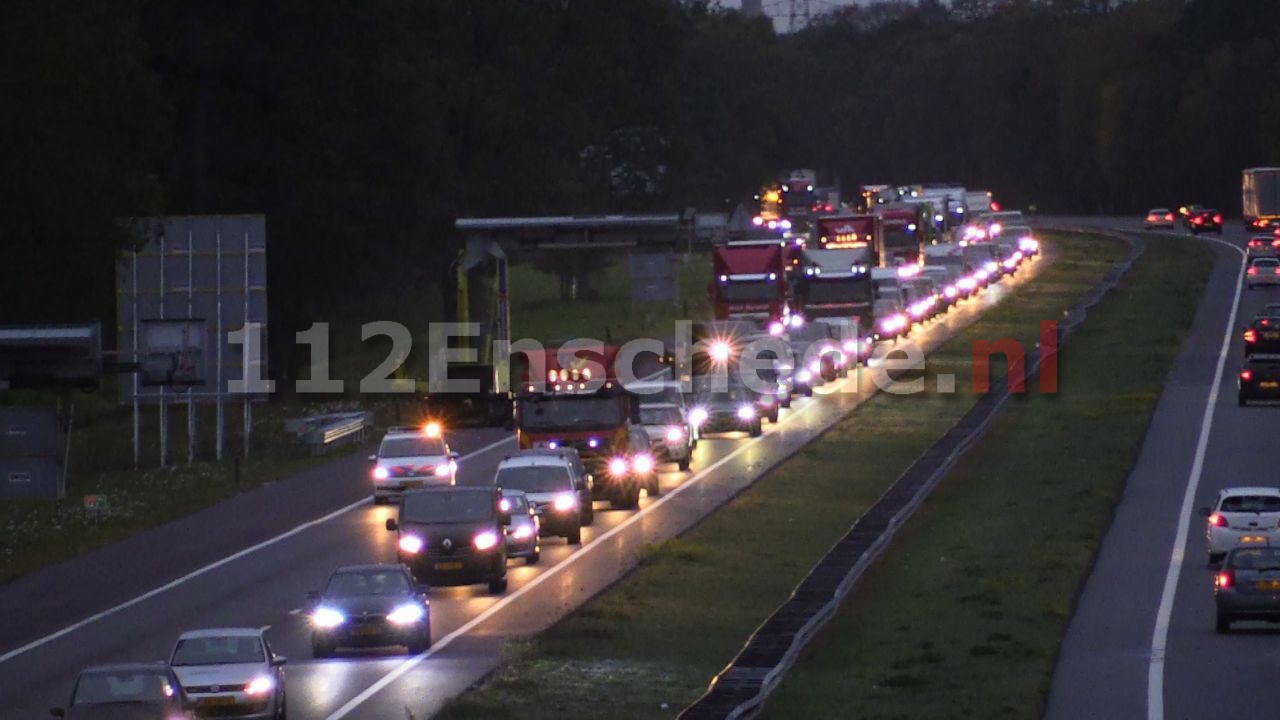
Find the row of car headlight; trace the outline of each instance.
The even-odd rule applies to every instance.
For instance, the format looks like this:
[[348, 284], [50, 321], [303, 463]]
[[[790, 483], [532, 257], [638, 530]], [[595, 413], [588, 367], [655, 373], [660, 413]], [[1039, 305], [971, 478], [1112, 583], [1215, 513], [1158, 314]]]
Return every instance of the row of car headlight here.
[[[418, 535], [401, 535], [398, 546], [402, 552], [413, 555], [420, 553], [426, 546], [425, 540]], [[472, 543], [477, 550], [484, 551], [491, 549], [497, 545], [499, 538], [495, 531], [483, 531], [473, 536]]]
[[[426, 616], [426, 609], [419, 603], [405, 603], [396, 607], [386, 617], [387, 622], [397, 625], [411, 625], [422, 621]], [[313, 625], [320, 629], [332, 629], [343, 625], [347, 620], [346, 616], [340, 611], [334, 608], [324, 606], [320, 606], [312, 613], [311, 620]], [[253, 694], [250, 690], [246, 688], [246, 693]]]

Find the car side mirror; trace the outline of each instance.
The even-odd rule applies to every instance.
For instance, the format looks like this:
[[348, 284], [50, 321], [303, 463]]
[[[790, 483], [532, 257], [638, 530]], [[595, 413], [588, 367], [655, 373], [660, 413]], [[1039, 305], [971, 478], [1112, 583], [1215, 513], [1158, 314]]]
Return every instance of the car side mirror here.
[[458, 452], [450, 452], [448, 455], [449, 459], [455, 461], [459, 460], [461, 456]]
[[287, 662], [287, 657], [283, 656], [273, 656], [271, 660], [271, 665], [274, 667], [279, 667], [284, 666]]
[[50, 708], [50, 715], [54, 717], [64, 717], [66, 713], [65, 709], [60, 707]]
[[395, 518], [388, 518], [385, 522], [385, 526], [387, 531], [396, 532], [399, 528], [398, 523]]
[[368, 461], [372, 462], [376, 462], [378, 460], [378, 456], [375, 454], [368, 456]]
[[510, 512], [500, 511], [498, 514], [499, 523], [505, 526], [512, 524], [512, 517]]
[[1204, 517], [1208, 517], [1211, 513], [1211, 509], [1207, 507], [1203, 507], [1198, 510], [1199, 514]]

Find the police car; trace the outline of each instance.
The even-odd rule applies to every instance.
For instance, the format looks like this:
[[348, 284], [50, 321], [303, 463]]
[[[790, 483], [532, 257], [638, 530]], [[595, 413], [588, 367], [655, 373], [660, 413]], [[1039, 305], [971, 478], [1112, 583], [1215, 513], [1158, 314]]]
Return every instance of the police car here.
[[405, 490], [434, 486], [451, 486], [456, 484], [458, 454], [451, 451], [443, 436], [442, 429], [438, 423], [429, 423], [422, 427], [392, 427], [386, 433], [376, 454], [368, 458], [375, 464], [372, 470], [373, 494], [375, 503], [397, 500]]

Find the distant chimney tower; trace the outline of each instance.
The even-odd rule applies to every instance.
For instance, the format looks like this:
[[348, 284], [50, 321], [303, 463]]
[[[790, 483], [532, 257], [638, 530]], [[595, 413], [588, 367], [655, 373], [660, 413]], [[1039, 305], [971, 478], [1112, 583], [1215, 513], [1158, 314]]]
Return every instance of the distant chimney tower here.
[[743, 14], [750, 17], [763, 15], [763, 0], [742, 0], [742, 10]]

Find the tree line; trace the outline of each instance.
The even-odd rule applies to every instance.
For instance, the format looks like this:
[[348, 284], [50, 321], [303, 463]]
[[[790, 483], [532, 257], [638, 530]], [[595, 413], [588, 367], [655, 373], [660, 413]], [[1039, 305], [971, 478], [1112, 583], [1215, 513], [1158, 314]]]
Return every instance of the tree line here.
[[119, 218], [159, 214], [264, 213], [269, 221], [272, 314], [277, 336], [294, 331], [354, 300], [394, 302], [407, 287], [447, 287], [454, 217], [730, 208], [785, 168], [810, 167], [848, 189], [862, 183], [942, 180], [990, 189], [1007, 202], [1059, 213], [1134, 212], [1151, 206], [1198, 202], [1238, 213], [1240, 168], [1280, 162], [1280, 5], [1269, 0], [979, 0], [888, 2], [825, 14], [800, 33], [777, 35], [771, 23], [701, 0], [480, 0], [458, 4], [415, 0], [11, 0], [0, 20], [0, 169], [4, 174], [0, 322], [111, 320], [114, 253], [132, 237]]

